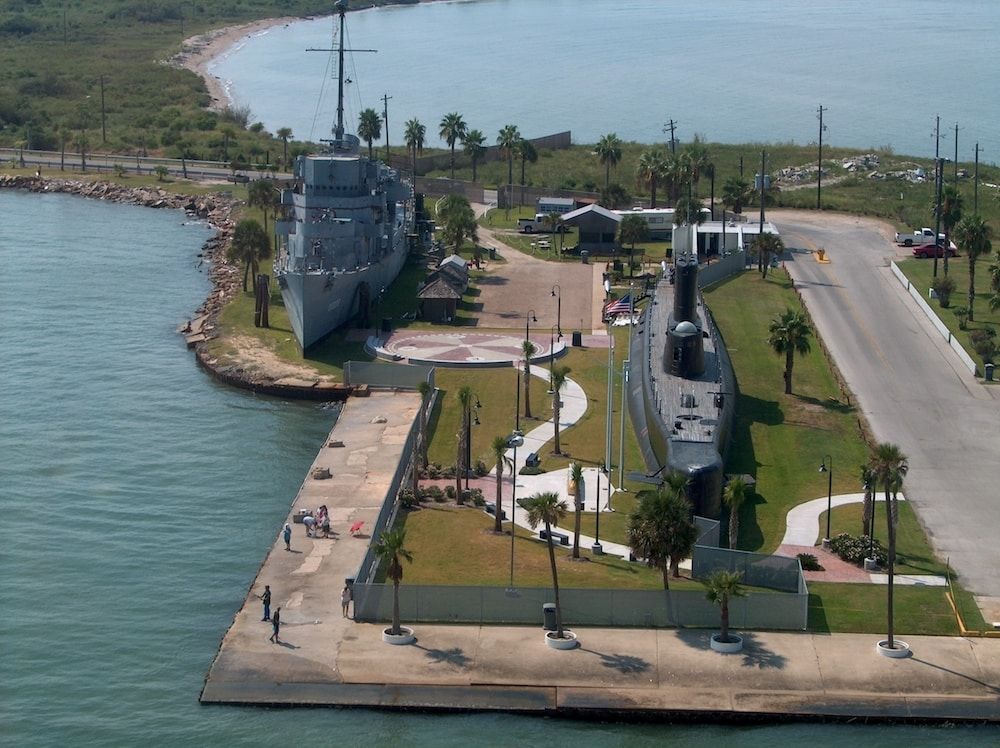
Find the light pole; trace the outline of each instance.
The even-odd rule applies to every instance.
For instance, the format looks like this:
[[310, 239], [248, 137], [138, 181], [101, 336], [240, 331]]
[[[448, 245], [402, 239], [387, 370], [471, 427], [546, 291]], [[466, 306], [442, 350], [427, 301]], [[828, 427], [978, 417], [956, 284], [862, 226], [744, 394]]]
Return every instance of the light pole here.
[[[466, 490], [470, 489], [469, 477], [472, 470], [471, 459], [471, 427], [474, 419], [468, 416], [474, 414], [466, 414], [466, 430], [465, 439], [466, 455], [465, 474]], [[481, 405], [478, 395], [475, 394], [476, 400], [474, 405], [470, 404], [470, 408], [475, 408], [474, 418], [475, 425], [481, 425], [478, 416], [478, 411]]]
[[561, 288], [558, 283], [552, 286], [551, 295], [557, 298], [557, 324], [558, 340], [563, 337], [561, 330]]
[[831, 538], [832, 493], [833, 463], [833, 457], [827, 453], [824, 457], [818, 472], [825, 472], [828, 476], [828, 503], [826, 521], [826, 531], [825, 536], [822, 542], [822, 547], [829, 550]]
[[598, 556], [603, 555], [603, 548], [599, 541], [600, 521], [600, 493], [601, 489], [600, 482], [600, 478], [603, 473], [608, 480], [609, 490], [610, 492], [610, 478], [609, 469], [605, 464], [601, 464], [597, 478], [595, 528], [595, 541], [592, 547], [593, 555]]
[[550, 329], [550, 354], [549, 358], [550, 370], [550, 384], [548, 394], [554, 394], [554, 347], [556, 330], [556, 326], [552, 326]]
[[[874, 554], [875, 530], [875, 524], [877, 504], [877, 498], [876, 493], [878, 484], [870, 486], [872, 494], [872, 511], [869, 540], [869, 551], [868, 558], [872, 569], [877, 567]], [[865, 486], [866, 494], [869, 489], [869, 483], [866, 481]], [[869, 563], [866, 560], [866, 571]]]
[[512, 487], [511, 520], [510, 575], [509, 590], [514, 590], [514, 552], [515, 548], [514, 543], [516, 526], [515, 521], [516, 501], [517, 449], [523, 442], [523, 436], [516, 430], [508, 439], [508, 445], [513, 447]]
[[819, 129], [818, 160], [817, 191], [817, 202], [816, 206], [817, 210], [821, 210], [822, 163], [823, 137], [823, 133], [826, 128], [823, 123], [823, 114], [826, 109], [821, 104], [818, 109]]
[[[525, 342], [530, 344], [530, 322], [538, 322], [534, 309], [529, 309], [526, 314], [525, 333]], [[524, 386], [526, 390], [525, 394], [526, 402], [526, 410], [529, 404], [527, 388], [530, 388], [530, 358], [525, 350], [525, 379]], [[520, 409], [520, 389], [519, 387], [517, 400], [518, 413]], [[516, 427], [519, 431], [519, 414], [516, 423]]]
[[611, 333], [609, 319], [608, 326], [609, 347], [608, 362], [607, 393], [606, 422], [606, 450], [604, 463], [610, 476], [612, 458], [612, 427], [613, 411], [612, 407], [613, 393], [613, 375], [614, 345], [615, 341]]

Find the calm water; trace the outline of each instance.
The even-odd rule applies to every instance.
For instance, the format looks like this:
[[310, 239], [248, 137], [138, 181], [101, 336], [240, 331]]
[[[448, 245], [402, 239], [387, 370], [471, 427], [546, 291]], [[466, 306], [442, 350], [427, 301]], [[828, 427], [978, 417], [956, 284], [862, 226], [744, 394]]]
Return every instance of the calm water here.
[[[492, 143], [500, 127], [514, 122], [527, 137], [571, 129], [576, 142], [592, 143], [611, 130], [627, 141], [663, 142], [662, 124], [672, 118], [679, 123], [678, 138], [689, 141], [696, 132], [716, 142], [815, 142], [818, 135], [817, 106], [827, 106], [825, 143], [861, 148], [891, 144], [899, 153], [934, 156], [934, 115], [942, 115], [942, 156], [953, 155], [955, 122], [959, 122], [959, 159], [970, 162], [976, 140], [985, 150], [981, 160], [1000, 163], [1000, 105], [996, 76], [1000, 66], [1000, 4], [993, 0], [808, 0], [488, 0], [386, 8], [350, 14], [347, 41], [353, 48], [378, 48], [377, 54], [356, 53], [348, 65], [347, 121], [353, 131], [361, 108], [382, 109], [381, 95], [389, 94], [390, 143], [401, 144], [405, 120], [415, 116], [427, 126], [428, 145], [440, 145], [437, 126], [445, 112], [458, 111]], [[299, 138], [328, 137], [336, 106], [336, 69], [324, 76], [328, 55], [304, 49], [330, 47], [331, 19], [322, 19], [273, 29], [239, 46], [212, 69], [271, 131], [288, 125]]]
[[207, 229], [184, 224], [182, 214], [106, 204], [71, 197], [0, 193], [0, 295], [4, 309], [0, 325], [0, 601], [0, 740], [7, 745], [296, 745], [308, 740], [310, 745], [520, 745], [542, 738], [550, 745], [710, 745], [770, 746], [820, 740], [916, 747], [960, 738], [966, 745], [989, 744], [998, 734], [980, 729], [883, 728], [802, 725], [744, 728], [598, 725], [506, 716], [427, 716], [332, 710], [277, 710], [200, 707], [197, 702], [204, 675], [335, 413], [320, 407], [259, 398], [212, 383], [172, 330], [200, 302], [208, 286], [195, 258]]

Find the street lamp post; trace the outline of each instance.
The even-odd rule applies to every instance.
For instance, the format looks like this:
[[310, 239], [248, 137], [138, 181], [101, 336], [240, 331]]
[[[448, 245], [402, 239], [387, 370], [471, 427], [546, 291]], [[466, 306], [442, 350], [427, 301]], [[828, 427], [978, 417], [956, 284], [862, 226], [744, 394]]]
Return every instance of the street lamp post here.
[[[465, 439], [466, 455], [465, 474], [466, 490], [470, 490], [470, 474], [472, 470], [471, 459], [471, 427], [474, 419], [466, 416], [466, 430]], [[474, 418], [475, 425], [481, 425], [478, 416], [478, 411], [481, 405], [478, 395], [476, 394], [476, 400], [474, 406], [475, 411]]]
[[[525, 341], [530, 343], [530, 323], [538, 321], [534, 309], [529, 309], [526, 314], [525, 333]], [[530, 387], [530, 375], [527, 370], [530, 370], [530, 358], [526, 353], [524, 362], [526, 369], [525, 388]], [[520, 382], [518, 386], [517, 403], [518, 415], [516, 421], [516, 430], [520, 430], [519, 424], [520, 400]], [[525, 398], [529, 397], [526, 391]]]
[[561, 288], [558, 283], [552, 286], [551, 295], [557, 298], [557, 324], [556, 324], [558, 335], [558, 339], [562, 339], [563, 335], [561, 331]]
[[603, 555], [603, 548], [599, 541], [600, 521], [600, 493], [601, 489], [600, 480], [602, 473], [607, 477], [610, 491], [610, 476], [609, 469], [605, 464], [601, 464], [597, 478], [595, 528], [595, 541], [592, 547], [593, 555], [598, 556]]
[[[517, 449], [523, 442], [523, 437], [519, 431], [515, 431], [508, 439], [508, 445], [513, 447], [512, 487], [511, 520], [511, 538], [510, 561], [510, 571], [509, 590], [514, 590], [514, 552], [515, 548], [514, 543], [516, 526], [515, 521], [516, 501]], [[501, 511], [498, 507], [497, 511]]]
[[550, 329], [550, 354], [549, 358], [550, 370], [550, 386], [547, 394], [552, 394], [554, 391], [554, 349], [556, 330], [556, 326], [552, 326]]
[[825, 472], [828, 476], [828, 501], [826, 521], [826, 531], [825, 536], [822, 542], [822, 547], [829, 550], [831, 538], [832, 493], [833, 463], [833, 457], [827, 453], [824, 457], [818, 472]]

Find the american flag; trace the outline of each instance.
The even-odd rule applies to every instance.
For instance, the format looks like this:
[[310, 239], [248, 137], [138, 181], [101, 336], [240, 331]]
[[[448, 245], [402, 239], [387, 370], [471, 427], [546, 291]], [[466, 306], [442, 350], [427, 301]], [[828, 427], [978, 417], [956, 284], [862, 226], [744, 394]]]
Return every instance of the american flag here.
[[626, 294], [625, 296], [610, 303], [604, 308], [605, 315], [608, 315], [631, 312], [632, 308], [631, 294]]

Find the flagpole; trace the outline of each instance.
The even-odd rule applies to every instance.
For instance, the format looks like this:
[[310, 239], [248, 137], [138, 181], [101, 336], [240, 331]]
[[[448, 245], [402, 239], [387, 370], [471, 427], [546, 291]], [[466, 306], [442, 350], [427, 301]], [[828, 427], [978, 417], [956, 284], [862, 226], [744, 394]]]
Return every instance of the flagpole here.
[[619, 472], [619, 490], [625, 491], [624, 482], [624, 472], [625, 416], [627, 400], [627, 391], [632, 335], [632, 328], [634, 316], [634, 302], [633, 285], [630, 281], [629, 298], [628, 341], [622, 368], [622, 392], [620, 417]]

